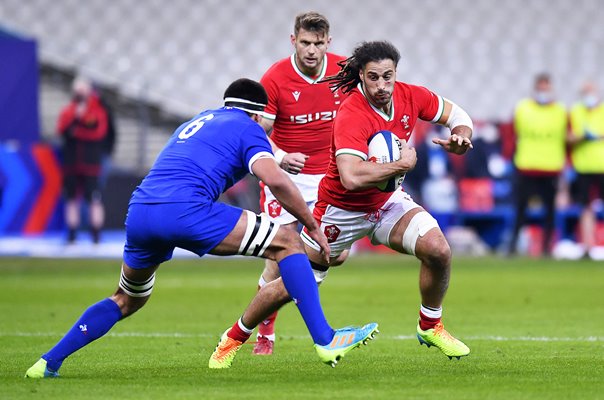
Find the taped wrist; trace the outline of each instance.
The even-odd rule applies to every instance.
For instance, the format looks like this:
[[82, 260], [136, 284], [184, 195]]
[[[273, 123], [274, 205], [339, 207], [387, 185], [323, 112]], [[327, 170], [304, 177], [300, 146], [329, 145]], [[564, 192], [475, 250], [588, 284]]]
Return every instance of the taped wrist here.
[[288, 153], [283, 150], [279, 149], [274, 154], [276, 162], [280, 165], [282, 162], [284, 158]]
[[457, 105], [449, 100], [446, 100], [451, 103], [452, 107], [449, 117], [445, 125], [451, 130], [458, 126], [467, 126], [473, 130], [473, 124], [471, 119], [467, 112]]

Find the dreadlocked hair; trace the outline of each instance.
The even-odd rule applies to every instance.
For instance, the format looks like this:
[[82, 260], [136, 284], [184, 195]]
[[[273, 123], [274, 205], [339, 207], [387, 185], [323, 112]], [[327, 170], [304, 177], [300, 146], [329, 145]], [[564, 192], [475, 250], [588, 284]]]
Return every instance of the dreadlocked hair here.
[[347, 93], [356, 87], [361, 82], [359, 73], [369, 62], [380, 61], [385, 59], [389, 59], [393, 61], [396, 68], [400, 59], [400, 54], [396, 48], [388, 41], [373, 41], [369, 42], [363, 42], [354, 49], [351, 57], [337, 63], [342, 69], [335, 75], [324, 78], [321, 82], [327, 82], [333, 92], [341, 88], [343, 93]]

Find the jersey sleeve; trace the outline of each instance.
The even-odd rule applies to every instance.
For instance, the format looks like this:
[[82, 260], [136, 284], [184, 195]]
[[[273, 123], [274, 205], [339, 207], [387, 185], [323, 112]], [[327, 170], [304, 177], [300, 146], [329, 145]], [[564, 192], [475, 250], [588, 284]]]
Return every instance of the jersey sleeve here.
[[440, 119], [444, 111], [444, 98], [434, 93], [425, 87], [410, 85], [411, 94], [414, 102], [418, 108], [418, 117], [423, 120], [435, 123]]
[[241, 149], [243, 161], [252, 175], [252, 166], [255, 161], [261, 158], [274, 158], [271, 147], [265, 132], [260, 125], [255, 124], [245, 130], [241, 136], [242, 144]]
[[271, 67], [264, 75], [261, 79], [260, 82], [266, 90], [268, 97], [268, 103], [265, 109], [265, 118], [267, 118], [274, 121], [278, 112], [279, 90], [278, 86], [276, 82], [273, 78], [274, 72], [274, 67]]
[[364, 122], [368, 118], [359, 117], [358, 114], [346, 110], [342, 110], [334, 122], [334, 135], [335, 153], [336, 157], [343, 154], [348, 154], [357, 156], [367, 161], [368, 146], [367, 142], [372, 133], [370, 124]]

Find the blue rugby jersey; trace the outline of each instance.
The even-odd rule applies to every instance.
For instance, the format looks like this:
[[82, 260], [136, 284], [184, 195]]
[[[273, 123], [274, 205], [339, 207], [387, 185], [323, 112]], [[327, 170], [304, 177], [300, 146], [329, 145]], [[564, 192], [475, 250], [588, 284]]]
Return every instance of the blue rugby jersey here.
[[272, 150], [263, 128], [255, 122], [243, 111], [228, 107], [204, 111], [177, 128], [155, 161], [150, 171], [133, 193], [129, 203], [163, 203], [216, 201], [221, 194], [251, 171], [250, 167], [255, 160], [262, 157], [272, 156]]

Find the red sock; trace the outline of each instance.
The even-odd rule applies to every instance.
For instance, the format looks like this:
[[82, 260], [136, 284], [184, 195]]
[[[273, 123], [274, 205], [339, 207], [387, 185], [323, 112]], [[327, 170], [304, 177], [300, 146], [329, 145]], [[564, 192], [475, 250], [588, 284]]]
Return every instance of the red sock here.
[[[278, 311], [276, 311], [273, 313], [258, 326], [258, 335], [260, 336], [271, 337], [274, 333], [274, 326]], [[263, 287], [259, 284], [258, 287], [258, 292]], [[266, 283], [262, 277], [262, 282]]]
[[423, 331], [434, 328], [441, 320], [441, 318], [432, 318], [425, 315], [420, 311], [420, 322], [419, 320], [420, 329], [425, 330]]
[[249, 338], [252, 332], [251, 330], [247, 330], [250, 332], [245, 332], [240, 325], [240, 320], [239, 320], [235, 322], [235, 323], [227, 334], [227, 336], [242, 343], [247, 341]]
[[275, 322], [278, 312], [276, 311], [273, 313], [265, 320], [258, 326], [258, 334], [262, 336], [268, 337], [270, 335], [274, 335], [274, 328]]

